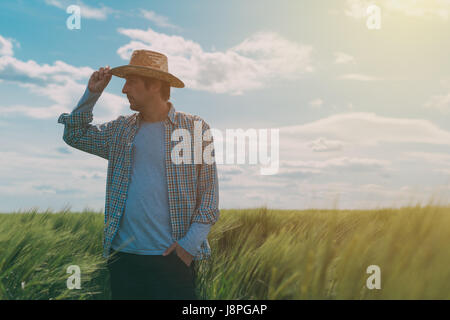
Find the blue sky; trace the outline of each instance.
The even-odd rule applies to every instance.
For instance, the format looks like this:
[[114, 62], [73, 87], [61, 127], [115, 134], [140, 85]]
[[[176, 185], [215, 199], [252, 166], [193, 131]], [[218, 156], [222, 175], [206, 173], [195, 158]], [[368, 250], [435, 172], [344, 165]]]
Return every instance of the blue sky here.
[[[314, 207], [367, 208], [404, 205], [418, 202], [425, 203], [433, 196], [448, 200], [450, 173], [449, 133], [450, 89], [450, 0], [411, 1], [407, 0], [268, 1], [88, 1], [43, 0], [0, 2], [0, 125], [1, 137], [0, 210], [6, 212], [33, 207], [59, 209], [69, 203], [75, 210], [104, 208], [107, 161], [66, 146], [62, 139], [63, 126], [55, 122], [62, 112], [69, 112], [75, 107], [83, 92], [90, 74], [101, 66], [127, 64], [132, 50], [142, 48], [163, 52], [169, 57], [169, 70], [185, 82], [186, 88], [172, 90], [171, 100], [177, 110], [199, 115], [213, 127], [221, 130], [241, 128], [280, 129], [280, 169], [276, 175], [261, 176], [256, 165], [219, 165], [220, 208], [243, 208], [265, 205], [269, 207], [298, 209]], [[132, 112], [121, 91], [124, 80], [114, 77], [94, 109], [94, 123], [101, 123]], [[71, 3], [81, 6], [81, 30], [68, 30], [66, 9]], [[381, 9], [381, 28], [373, 31], [366, 26], [367, 8], [372, 3]]]

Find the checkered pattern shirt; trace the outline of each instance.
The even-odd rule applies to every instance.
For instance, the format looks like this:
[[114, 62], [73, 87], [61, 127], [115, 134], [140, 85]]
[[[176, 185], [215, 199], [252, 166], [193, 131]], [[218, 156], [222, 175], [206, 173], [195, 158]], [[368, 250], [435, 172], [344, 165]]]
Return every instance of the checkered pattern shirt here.
[[[124, 116], [120, 116], [116, 119], [106, 123], [96, 125], [90, 124], [93, 119], [92, 111], [64, 113], [59, 116], [58, 122], [65, 125], [63, 139], [70, 146], [108, 160], [103, 241], [103, 257], [108, 258], [111, 253], [111, 243], [119, 228], [121, 218], [125, 208], [128, 187], [132, 170], [132, 144], [141, 120], [141, 113]], [[171, 161], [171, 150], [181, 141], [172, 141], [172, 132], [178, 128], [187, 129], [194, 138], [194, 121], [201, 121], [203, 133], [209, 129], [209, 125], [198, 116], [176, 111], [171, 102], [167, 117], [164, 121], [165, 131], [165, 162], [168, 190], [170, 217], [173, 238], [178, 241], [186, 234], [191, 224], [195, 222], [213, 225], [219, 217], [218, 203], [219, 199], [218, 180], [216, 163], [209, 164], [204, 161], [200, 164], [194, 162], [177, 164]], [[193, 259], [200, 260], [210, 258], [211, 251], [207, 238], [201, 245], [199, 253]], [[213, 142], [212, 137], [207, 142], [205, 138], [201, 143], [202, 153], [209, 144]], [[191, 137], [191, 150], [194, 150], [194, 139]], [[210, 155], [214, 156], [213, 148]]]

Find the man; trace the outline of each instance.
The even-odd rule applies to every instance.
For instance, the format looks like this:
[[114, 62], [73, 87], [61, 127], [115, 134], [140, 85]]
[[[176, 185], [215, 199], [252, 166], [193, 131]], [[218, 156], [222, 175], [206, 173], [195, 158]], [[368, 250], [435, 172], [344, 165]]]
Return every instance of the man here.
[[[65, 124], [63, 140], [72, 147], [108, 159], [106, 191], [104, 236], [103, 240], [104, 252], [110, 274], [112, 299], [196, 299], [194, 261], [210, 258], [211, 251], [207, 238], [211, 226], [219, 219], [218, 198], [218, 180], [215, 162], [187, 163], [178, 164], [172, 158], [172, 150], [179, 141], [172, 141], [172, 133], [178, 129], [186, 129], [193, 138], [195, 122], [201, 124], [202, 133], [209, 131], [209, 125], [200, 117], [176, 111], [170, 100], [170, 87], [183, 88], [184, 83], [168, 71], [167, 57], [160, 53], [147, 50], [135, 50], [128, 65], [115, 68], [101, 68], [91, 75], [85, 94], [71, 114], [62, 113], [57, 122]], [[121, 92], [127, 95], [131, 109], [139, 112], [99, 125], [92, 125], [93, 107], [113, 75], [127, 79]], [[201, 141], [202, 154], [208, 144], [213, 143], [212, 136], [209, 142]]]

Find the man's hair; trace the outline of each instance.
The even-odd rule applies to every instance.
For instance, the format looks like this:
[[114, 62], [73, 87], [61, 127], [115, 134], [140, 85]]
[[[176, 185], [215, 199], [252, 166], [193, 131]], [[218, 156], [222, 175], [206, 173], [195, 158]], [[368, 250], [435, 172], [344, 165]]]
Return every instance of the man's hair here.
[[161, 81], [160, 94], [162, 99], [166, 101], [168, 101], [170, 98], [170, 85], [168, 82], [161, 80], [158, 79], [141, 76], [142, 81], [143, 79], [144, 84], [147, 89], [151, 86], [150, 85], [158, 81]]

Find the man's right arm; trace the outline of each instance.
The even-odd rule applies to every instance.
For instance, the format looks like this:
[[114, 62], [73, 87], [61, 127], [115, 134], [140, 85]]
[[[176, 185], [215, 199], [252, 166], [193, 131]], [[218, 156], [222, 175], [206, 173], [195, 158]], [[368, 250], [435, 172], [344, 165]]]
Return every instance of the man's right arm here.
[[92, 125], [93, 115], [92, 111], [94, 106], [110, 79], [101, 68], [102, 78], [101, 80], [98, 75], [99, 71], [94, 72], [83, 96], [74, 110], [70, 114], [66, 113], [61, 114], [58, 119], [58, 123], [62, 123], [65, 125], [63, 139], [68, 145], [83, 151], [108, 159], [111, 140], [114, 131], [123, 116], [120, 116], [115, 120], [99, 125]]

